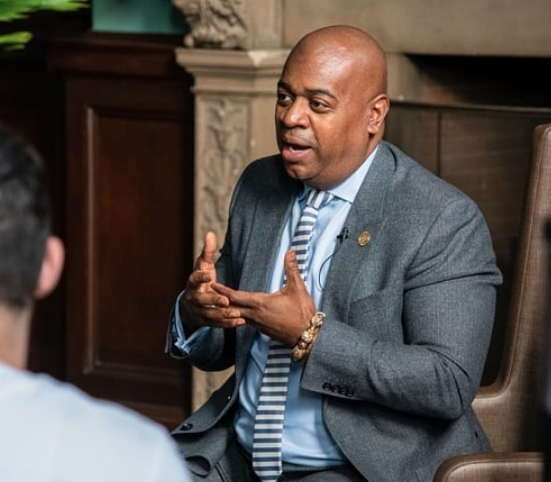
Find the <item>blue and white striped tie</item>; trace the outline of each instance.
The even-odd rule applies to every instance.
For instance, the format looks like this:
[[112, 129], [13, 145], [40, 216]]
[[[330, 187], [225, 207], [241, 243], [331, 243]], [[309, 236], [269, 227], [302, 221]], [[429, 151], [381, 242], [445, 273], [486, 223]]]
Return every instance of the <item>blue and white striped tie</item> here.
[[[262, 381], [255, 419], [253, 439], [253, 469], [263, 482], [276, 482], [282, 472], [282, 462], [281, 458], [283, 423], [291, 359], [292, 348], [272, 339]], [[293, 236], [291, 247], [296, 253], [298, 269], [304, 280], [308, 269], [309, 249], [314, 227], [321, 207], [332, 199], [333, 195], [325, 191], [311, 190], [308, 195], [305, 207]]]

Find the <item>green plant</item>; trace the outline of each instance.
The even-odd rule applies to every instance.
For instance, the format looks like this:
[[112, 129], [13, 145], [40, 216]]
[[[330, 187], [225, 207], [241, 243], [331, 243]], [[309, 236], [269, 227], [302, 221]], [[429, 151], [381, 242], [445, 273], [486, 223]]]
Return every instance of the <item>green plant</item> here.
[[[51, 11], [73, 11], [82, 8], [88, 7], [88, 0], [0, 0], [0, 22], [9, 22], [24, 19], [34, 12], [50, 10]], [[33, 33], [26, 31], [18, 31], [0, 34], [0, 50], [11, 50], [24, 48], [27, 43], [33, 38]]]

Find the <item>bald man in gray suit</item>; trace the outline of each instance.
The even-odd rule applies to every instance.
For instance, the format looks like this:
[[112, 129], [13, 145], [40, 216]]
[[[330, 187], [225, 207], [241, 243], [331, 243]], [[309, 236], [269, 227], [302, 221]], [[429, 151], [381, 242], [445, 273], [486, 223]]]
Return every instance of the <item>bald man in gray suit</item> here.
[[[373, 37], [357, 28], [333, 25], [308, 34], [291, 50], [278, 84], [275, 117], [279, 154], [253, 162], [243, 172], [232, 197], [228, 229], [218, 260], [216, 236], [209, 232], [184, 291], [179, 296], [170, 322], [167, 351], [206, 371], [236, 367], [232, 378], [173, 432], [197, 480], [236, 482], [259, 480], [252, 469], [254, 419], [270, 340], [278, 340], [300, 356], [291, 365], [282, 441], [283, 474], [270, 480], [291, 481], [430, 482], [440, 463], [454, 455], [488, 451], [491, 447], [471, 407], [480, 382], [493, 326], [496, 290], [501, 281], [488, 229], [478, 206], [459, 190], [436, 177], [383, 138], [385, 118], [389, 108], [385, 54]], [[317, 218], [305, 281], [299, 272], [291, 238], [309, 189], [329, 191], [334, 197]], [[320, 316], [324, 324], [314, 326]]]

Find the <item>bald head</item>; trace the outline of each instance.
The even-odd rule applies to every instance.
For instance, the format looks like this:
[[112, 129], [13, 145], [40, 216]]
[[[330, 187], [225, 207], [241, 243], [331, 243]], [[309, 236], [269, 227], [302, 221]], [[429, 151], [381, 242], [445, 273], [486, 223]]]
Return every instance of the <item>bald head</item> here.
[[369, 85], [372, 94], [387, 93], [387, 69], [386, 56], [382, 48], [375, 38], [366, 32], [358, 28], [345, 25], [335, 25], [318, 29], [309, 33], [302, 38], [291, 51], [286, 63], [292, 62], [294, 57], [307, 56], [311, 58], [318, 58], [326, 62], [333, 60], [338, 63], [347, 62], [354, 66], [350, 75], [361, 76], [366, 87]]
[[383, 50], [373, 37], [359, 29], [347, 26], [331, 26], [314, 31], [302, 38], [292, 50], [287, 59], [279, 81], [275, 116], [278, 144], [287, 173], [313, 187], [327, 189], [344, 181], [368, 158], [383, 137], [385, 119], [389, 106], [389, 101], [386, 91], [386, 60]]

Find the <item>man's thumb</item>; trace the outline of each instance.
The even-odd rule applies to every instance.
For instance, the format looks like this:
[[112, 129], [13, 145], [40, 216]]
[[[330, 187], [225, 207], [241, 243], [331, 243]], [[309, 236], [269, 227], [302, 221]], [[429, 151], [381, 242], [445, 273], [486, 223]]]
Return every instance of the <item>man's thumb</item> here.
[[286, 252], [284, 260], [284, 267], [285, 273], [287, 280], [287, 284], [296, 284], [301, 278], [300, 272], [297, 261], [297, 257], [296, 253], [292, 248]]
[[205, 234], [204, 244], [202, 252], [200, 256], [201, 264], [206, 263], [208, 266], [201, 266], [200, 269], [207, 269], [211, 267], [210, 265], [214, 264], [217, 247], [217, 243], [216, 236], [211, 230]]

